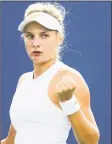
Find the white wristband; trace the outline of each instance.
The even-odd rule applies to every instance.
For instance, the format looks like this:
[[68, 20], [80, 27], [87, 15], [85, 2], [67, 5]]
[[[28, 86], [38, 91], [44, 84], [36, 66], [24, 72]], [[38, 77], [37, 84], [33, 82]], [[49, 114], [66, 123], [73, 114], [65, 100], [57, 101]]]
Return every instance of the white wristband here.
[[77, 100], [73, 94], [72, 98], [64, 102], [59, 102], [60, 105], [65, 115], [70, 115], [76, 112], [80, 109], [80, 106]]

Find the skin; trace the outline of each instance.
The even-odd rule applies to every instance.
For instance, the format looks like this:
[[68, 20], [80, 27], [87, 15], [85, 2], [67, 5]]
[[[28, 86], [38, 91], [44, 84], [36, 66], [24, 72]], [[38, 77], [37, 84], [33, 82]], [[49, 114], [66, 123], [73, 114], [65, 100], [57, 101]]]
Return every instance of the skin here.
[[[60, 69], [53, 78], [50, 82], [48, 89], [48, 95], [53, 104], [57, 106], [57, 108], [61, 108], [59, 101], [63, 102], [68, 100], [73, 96], [75, 96], [78, 101], [80, 105], [80, 110], [73, 114], [68, 116], [68, 118], [71, 123], [75, 138], [79, 144], [98, 144], [99, 138], [99, 131], [92, 112], [90, 104], [90, 94], [89, 89], [85, 81], [82, 76], [79, 72], [74, 73], [70, 71], [67, 69]], [[26, 26], [24, 30], [23, 37], [26, 49], [26, 51], [30, 59], [32, 60], [34, 68], [34, 78], [36, 78], [49, 68], [51, 65], [55, 63], [57, 57], [59, 45], [63, 42], [63, 38], [60, 34], [55, 31], [50, 31], [36, 22], [32, 22]], [[13, 125], [11, 124], [9, 131], [8, 136], [2, 143], [3, 144], [14, 144], [14, 138], [16, 134], [16, 132], [14, 129]], [[23, 74], [20, 78], [18, 83], [18, 87], [25, 79], [25, 74]], [[43, 52], [40, 55], [32, 54], [33, 50], [34, 52], [36, 50]]]
[[[37, 22], [32, 22], [25, 27], [23, 36], [26, 49], [26, 51], [30, 59], [32, 60], [34, 68], [34, 73], [35, 77], [36, 77], [42, 73], [55, 62], [57, 58], [58, 48], [61, 43], [62, 43], [63, 39], [63, 38], [60, 34], [55, 31], [52, 31], [47, 29], [39, 24], [35, 23]], [[34, 52], [35, 50], [40, 51], [43, 53], [39, 56], [35, 56], [37, 55], [32, 54], [33, 50]]]

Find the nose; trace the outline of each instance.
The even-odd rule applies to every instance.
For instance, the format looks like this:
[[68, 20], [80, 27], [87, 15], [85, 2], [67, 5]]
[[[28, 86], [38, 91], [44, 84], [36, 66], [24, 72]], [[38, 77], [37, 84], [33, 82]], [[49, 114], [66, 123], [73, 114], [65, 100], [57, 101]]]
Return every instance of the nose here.
[[35, 36], [32, 42], [33, 47], [36, 48], [40, 47], [40, 43], [41, 45], [39, 37]]

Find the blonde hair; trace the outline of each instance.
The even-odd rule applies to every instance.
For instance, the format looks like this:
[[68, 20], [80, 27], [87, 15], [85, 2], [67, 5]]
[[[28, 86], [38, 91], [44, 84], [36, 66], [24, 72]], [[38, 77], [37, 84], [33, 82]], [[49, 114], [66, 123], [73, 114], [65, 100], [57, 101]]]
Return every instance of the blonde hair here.
[[[24, 19], [29, 15], [34, 12], [44, 12], [51, 15], [57, 19], [60, 23], [61, 25], [63, 38], [65, 38], [65, 33], [64, 20], [66, 13], [65, 9], [61, 4], [54, 2], [38, 2], [34, 3], [28, 6], [28, 7], [25, 12], [24, 17]], [[62, 48], [62, 46], [60, 46], [59, 49], [59, 53], [61, 52]], [[58, 56], [59, 59], [62, 57]]]

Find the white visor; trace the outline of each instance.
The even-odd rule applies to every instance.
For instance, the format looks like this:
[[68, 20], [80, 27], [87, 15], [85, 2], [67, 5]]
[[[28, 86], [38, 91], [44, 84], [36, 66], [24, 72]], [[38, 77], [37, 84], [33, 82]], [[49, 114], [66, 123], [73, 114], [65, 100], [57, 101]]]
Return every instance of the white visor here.
[[18, 30], [21, 32], [23, 32], [26, 25], [29, 24], [29, 23], [34, 21], [51, 30], [56, 30], [61, 33], [62, 31], [60, 22], [54, 17], [49, 14], [42, 12], [35, 12], [33, 13], [28, 16], [22, 21], [18, 27]]

